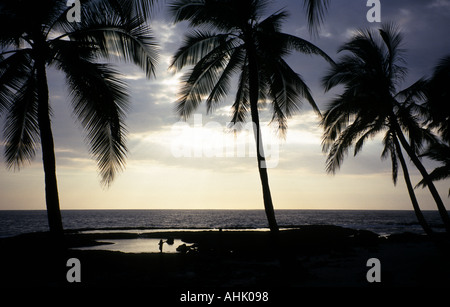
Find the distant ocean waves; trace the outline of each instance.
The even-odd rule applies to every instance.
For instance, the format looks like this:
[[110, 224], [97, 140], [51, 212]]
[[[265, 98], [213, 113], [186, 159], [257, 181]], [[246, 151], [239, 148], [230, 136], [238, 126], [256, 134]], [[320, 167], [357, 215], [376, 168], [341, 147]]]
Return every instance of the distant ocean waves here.
[[[186, 229], [236, 228], [247, 229], [267, 228], [267, 221], [263, 210], [62, 210], [63, 224], [65, 229]], [[334, 225], [351, 228], [369, 230], [382, 235], [404, 232], [424, 233], [412, 211], [345, 210], [276, 210], [276, 217], [280, 227], [321, 224]], [[7, 237], [29, 232], [48, 231], [46, 211], [31, 211], [7, 210], [0, 212], [0, 237]], [[425, 211], [424, 215], [429, 223], [437, 231], [443, 231], [443, 226], [437, 211]]]

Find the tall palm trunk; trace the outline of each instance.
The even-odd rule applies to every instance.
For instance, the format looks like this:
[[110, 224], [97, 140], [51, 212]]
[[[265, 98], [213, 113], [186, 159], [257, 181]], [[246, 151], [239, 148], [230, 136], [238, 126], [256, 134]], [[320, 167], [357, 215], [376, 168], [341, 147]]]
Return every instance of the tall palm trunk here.
[[413, 208], [419, 223], [427, 235], [432, 236], [433, 232], [432, 230], [426, 221], [420, 208], [412, 185], [406, 163], [404, 158], [402, 152], [400, 145], [396, 136], [394, 136], [394, 142], [397, 153], [398, 158], [399, 158], [403, 173], [408, 192], [413, 206]]
[[450, 233], [450, 219], [448, 213], [438, 192], [425, 168], [417, 156], [414, 151], [408, 143], [400, 128], [398, 124], [396, 124], [396, 133], [400, 142], [402, 146], [406, 151], [414, 164], [417, 168], [426, 182], [427, 186], [431, 193], [434, 200], [435, 200], [438, 210], [447, 232]]
[[263, 144], [258, 111], [259, 87], [258, 65], [256, 59], [256, 51], [254, 45], [247, 39], [246, 45], [248, 57], [249, 73], [249, 90], [250, 102], [251, 116], [253, 124], [257, 153], [257, 159], [258, 167], [262, 188], [265, 212], [268, 220], [269, 228], [275, 234], [279, 229], [276, 219], [269, 185]]
[[45, 60], [41, 59], [36, 59], [37, 75], [38, 101], [38, 121], [40, 133], [42, 152], [43, 165], [45, 176], [45, 194], [49, 227], [50, 231], [54, 236], [60, 238], [63, 234], [63, 229], [59, 202], [56, 173], [56, 166], [54, 150], [54, 145], [49, 112], [49, 96], [46, 73]]

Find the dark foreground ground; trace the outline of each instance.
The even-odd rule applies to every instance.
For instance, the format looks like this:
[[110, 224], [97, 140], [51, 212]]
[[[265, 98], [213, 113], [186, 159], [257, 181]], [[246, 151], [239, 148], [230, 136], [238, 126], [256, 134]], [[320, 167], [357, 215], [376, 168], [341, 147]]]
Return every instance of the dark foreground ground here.
[[[159, 238], [180, 238], [189, 246], [193, 245], [188, 252], [175, 254], [155, 253], [145, 253], [137, 254], [107, 251], [75, 250], [70, 248], [95, 244], [95, 240], [104, 240], [110, 238], [134, 238], [136, 234], [117, 233], [113, 234], [82, 234], [74, 232], [66, 234], [64, 246], [55, 247], [47, 233], [28, 234], [0, 240], [0, 260], [1, 286], [18, 288], [31, 287], [81, 288], [102, 287], [140, 288], [150, 289], [161, 288], [187, 291], [199, 288], [216, 289], [257, 289], [261, 291], [273, 289], [295, 289], [299, 287], [434, 287], [445, 287], [450, 289], [450, 263], [449, 242], [442, 238], [434, 242], [423, 236], [409, 234], [393, 235], [387, 238], [379, 238], [376, 234], [366, 231], [359, 231], [333, 226], [306, 226], [299, 229], [283, 230], [276, 239], [269, 232], [249, 231], [233, 232], [217, 231], [150, 233], [141, 236]], [[66, 264], [69, 258], [79, 258], [81, 283], [69, 283], [65, 277], [69, 269]], [[366, 265], [369, 258], [377, 258], [380, 262], [380, 283], [369, 283], [366, 276], [371, 267]]]

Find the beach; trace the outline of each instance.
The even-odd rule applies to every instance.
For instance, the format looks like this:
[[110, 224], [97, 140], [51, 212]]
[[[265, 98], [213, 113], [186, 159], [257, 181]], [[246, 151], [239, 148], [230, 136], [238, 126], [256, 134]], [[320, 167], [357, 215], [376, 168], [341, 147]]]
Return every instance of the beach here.
[[[143, 288], [149, 289], [162, 288], [174, 290], [203, 288], [216, 289], [228, 288], [239, 289], [289, 289], [305, 287], [450, 287], [449, 241], [443, 238], [432, 240], [426, 236], [406, 233], [382, 237], [372, 232], [329, 225], [311, 225], [280, 231], [276, 237], [267, 231], [229, 231], [225, 230], [173, 231], [157, 231], [136, 233], [116, 232], [83, 233], [74, 231], [66, 234], [63, 244], [55, 245], [47, 233], [33, 233], [0, 239], [1, 257], [2, 287], [22, 288], [27, 287], [93, 288], [106, 287]], [[132, 240], [137, 238], [144, 239], [161, 238], [183, 242], [184, 246], [179, 252], [171, 253], [162, 252], [144, 253], [131, 253], [103, 250], [84, 250], [79, 248], [98, 245], [109, 240]], [[80, 282], [68, 282], [67, 273], [70, 269], [66, 262], [72, 258], [79, 259], [81, 276]], [[380, 261], [379, 282], [370, 282], [366, 276], [372, 268], [367, 262], [374, 257]]]

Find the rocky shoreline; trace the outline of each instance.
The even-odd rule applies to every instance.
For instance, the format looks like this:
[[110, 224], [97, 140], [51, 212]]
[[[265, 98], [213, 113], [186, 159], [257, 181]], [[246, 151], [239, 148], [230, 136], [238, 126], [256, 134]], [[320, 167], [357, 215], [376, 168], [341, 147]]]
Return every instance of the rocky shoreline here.
[[[140, 287], [149, 288], [168, 287], [172, 289], [180, 289], [198, 287], [254, 287], [268, 289], [274, 288], [323, 287], [407, 287], [411, 286], [438, 287], [450, 287], [449, 240], [444, 238], [433, 240], [425, 236], [407, 233], [381, 237], [372, 232], [327, 225], [311, 225], [282, 231], [276, 236], [264, 231], [230, 231], [224, 230], [180, 231], [158, 231], [135, 233], [120, 232], [96, 233], [71, 232], [66, 234], [64, 244], [55, 244], [50, 238], [48, 233], [35, 233], [0, 239], [1, 257], [2, 287], [21, 287]], [[177, 254], [161, 253], [130, 253], [96, 250], [77, 250], [76, 247], [92, 246], [109, 239], [131, 239], [138, 238], [149, 238], [181, 239], [187, 248]], [[67, 261], [70, 257], [78, 259], [81, 265], [81, 283], [71, 283], [67, 281]], [[381, 282], [369, 282], [367, 276], [370, 267], [366, 261], [375, 257], [380, 263]]]

